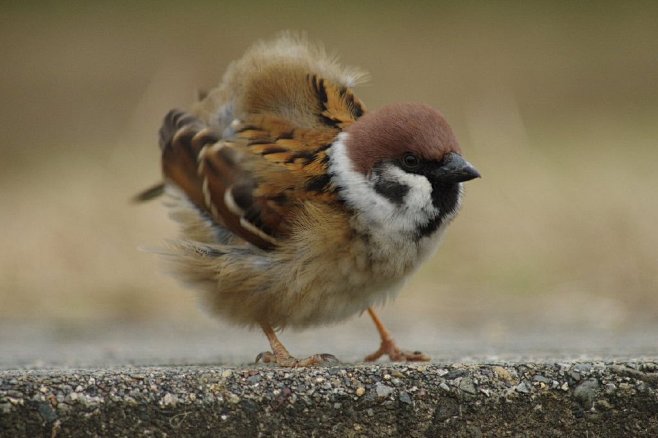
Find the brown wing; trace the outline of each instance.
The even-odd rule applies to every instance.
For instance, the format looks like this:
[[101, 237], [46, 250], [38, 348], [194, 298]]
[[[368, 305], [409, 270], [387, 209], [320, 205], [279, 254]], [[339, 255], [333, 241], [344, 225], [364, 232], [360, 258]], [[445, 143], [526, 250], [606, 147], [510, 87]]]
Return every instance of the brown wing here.
[[[223, 203], [232, 214], [237, 217], [242, 228], [273, 245], [277, 244], [279, 239], [287, 237], [303, 201], [335, 202], [335, 194], [329, 183], [326, 169], [327, 159], [326, 150], [338, 133], [327, 130], [311, 130], [295, 129], [284, 121], [267, 116], [259, 116], [244, 123], [235, 123], [236, 132], [234, 139], [205, 150], [203, 160], [200, 164], [199, 172], [207, 181], [209, 195], [215, 204]], [[227, 177], [225, 171], [219, 167], [227, 164], [239, 174]]]
[[312, 127], [299, 127], [290, 119], [281, 116], [281, 111], [264, 111], [247, 115], [243, 120], [235, 120], [221, 138], [194, 116], [175, 110], [168, 114], [160, 131], [161, 139], [163, 171], [166, 178], [180, 187], [195, 204], [215, 221], [256, 246], [266, 249], [276, 246], [280, 240], [289, 236], [290, 230], [304, 202], [311, 201], [327, 203], [338, 202], [326, 168], [328, 159], [326, 151], [339, 133], [363, 114], [363, 106], [350, 90], [313, 75], [306, 75], [304, 85], [310, 98], [305, 108], [310, 110], [317, 121]]

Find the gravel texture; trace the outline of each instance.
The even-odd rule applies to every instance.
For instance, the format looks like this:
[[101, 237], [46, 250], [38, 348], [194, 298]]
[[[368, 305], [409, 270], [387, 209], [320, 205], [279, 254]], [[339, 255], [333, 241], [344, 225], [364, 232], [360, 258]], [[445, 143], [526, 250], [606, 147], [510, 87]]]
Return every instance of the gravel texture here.
[[658, 366], [654, 360], [602, 362], [601, 361], [461, 363], [346, 365], [305, 369], [283, 369], [264, 366], [230, 367], [196, 366], [174, 367], [118, 367], [102, 369], [12, 369], [0, 371], [0, 435], [4, 437], [73, 436], [353, 436], [658, 436]]

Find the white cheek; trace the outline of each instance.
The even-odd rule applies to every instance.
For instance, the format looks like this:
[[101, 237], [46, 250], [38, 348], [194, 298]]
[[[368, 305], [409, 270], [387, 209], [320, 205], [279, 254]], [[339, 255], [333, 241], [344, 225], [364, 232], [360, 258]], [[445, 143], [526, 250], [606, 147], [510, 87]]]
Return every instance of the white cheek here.
[[370, 214], [383, 220], [392, 213], [392, 207], [389, 201], [375, 192], [371, 182], [362, 174], [355, 170], [349, 157], [345, 145], [346, 133], [341, 133], [329, 151], [330, 159], [329, 170], [333, 175], [334, 181], [341, 189], [341, 195], [350, 207], [361, 213], [369, 212]]
[[369, 228], [378, 227], [383, 231], [389, 233], [404, 233], [415, 232], [419, 226], [423, 225], [438, 214], [432, 203], [432, 186], [425, 176], [408, 173], [393, 165], [385, 166], [380, 177], [406, 185], [409, 189], [401, 205], [396, 204], [375, 190], [373, 181], [354, 169], [351, 160], [348, 155], [345, 144], [347, 133], [341, 133], [330, 149], [330, 171], [334, 176], [335, 183], [341, 187], [341, 195], [348, 205], [357, 212], [357, 220]]
[[410, 212], [427, 212], [428, 210], [434, 210], [432, 203], [432, 187], [426, 176], [408, 173], [396, 166], [392, 165], [387, 165], [384, 171], [383, 176], [390, 180], [403, 184], [409, 187], [409, 191], [404, 198], [403, 203], [401, 207]]

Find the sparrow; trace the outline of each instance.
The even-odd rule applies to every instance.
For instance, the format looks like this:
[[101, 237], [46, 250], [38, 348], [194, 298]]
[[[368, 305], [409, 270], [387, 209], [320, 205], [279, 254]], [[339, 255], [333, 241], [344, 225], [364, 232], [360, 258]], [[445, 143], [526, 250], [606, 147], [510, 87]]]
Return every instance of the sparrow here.
[[230, 64], [219, 86], [196, 103], [190, 111], [172, 110], [165, 117], [159, 135], [164, 182], [137, 195], [142, 201], [166, 192], [170, 216], [181, 224], [182, 236], [163, 251], [181, 281], [198, 289], [211, 312], [231, 323], [247, 327], [261, 327], [272, 349], [258, 355], [257, 360], [285, 367], [309, 366], [337, 360], [331, 354], [318, 354], [299, 359], [290, 354], [276, 334], [284, 328], [303, 328], [337, 322], [367, 311], [382, 339], [379, 348], [364, 359], [371, 362], [386, 354], [393, 361], [429, 361], [428, 355], [399, 348], [373, 308], [397, 295], [407, 278], [434, 252], [446, 228], [460, 210], [463, 183], [481, 175], [464, 157], [452, 130], [442, 114], [428, 105], [417, 103], [395, 103], [370, 112], [352, 90], [364, 76], [360, 70], [342, 66], [321, 47], [307, 42], [304, 38], [284, 34], [271, 41], [257, 43], [238, 60]]

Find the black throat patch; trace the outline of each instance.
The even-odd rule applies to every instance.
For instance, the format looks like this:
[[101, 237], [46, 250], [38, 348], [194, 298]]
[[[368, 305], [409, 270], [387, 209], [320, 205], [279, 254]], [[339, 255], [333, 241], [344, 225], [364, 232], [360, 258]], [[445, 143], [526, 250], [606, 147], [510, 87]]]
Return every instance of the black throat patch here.
[[382, 170], [375, 170], [377, 175], [377, 179], [374, 185], [376, 192], [383, 196], [398, 206], [400, 206], [404, 203], [404, 199], [410, 189], [409, 185], [395, 181], [387, 180], [382, 177]]
[[432, 183], [432, 200], [433, 204], [440, 212], [442, 217], [443, 216], [453, 213], [458, 206], [460, 189], [458, 183], [448, 184], [440, 184]]
[[432, 202], [435, 208], [439, 209], [439, 214], [428, 222], [417, 229], [416, 231], [418, 239], [431, 235], [443, 224], [448, 216], [454, 213], [459, 201], [459, 184], [432, 184]]

